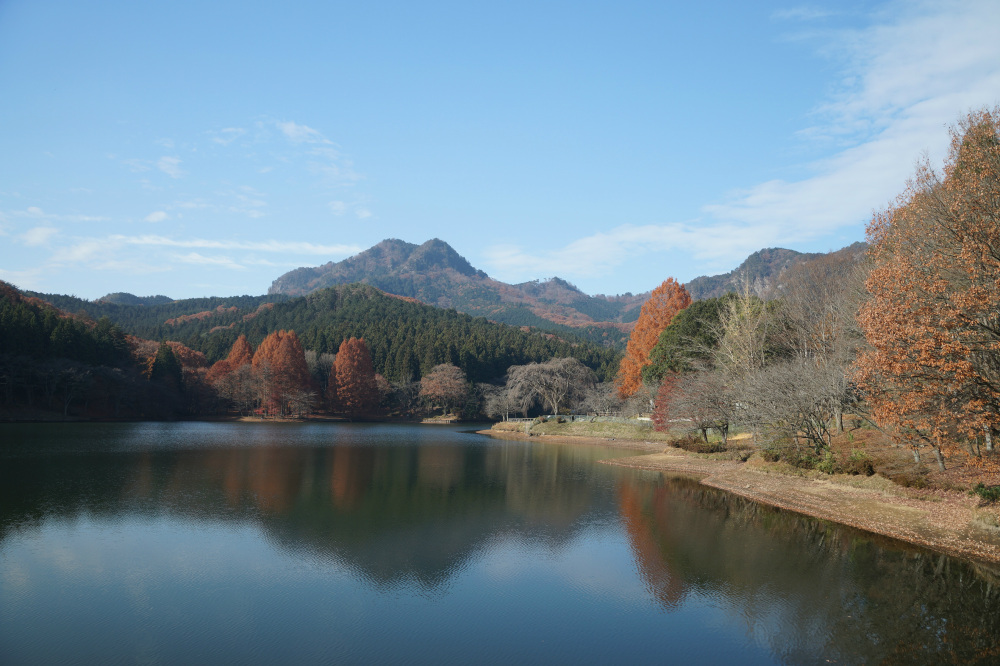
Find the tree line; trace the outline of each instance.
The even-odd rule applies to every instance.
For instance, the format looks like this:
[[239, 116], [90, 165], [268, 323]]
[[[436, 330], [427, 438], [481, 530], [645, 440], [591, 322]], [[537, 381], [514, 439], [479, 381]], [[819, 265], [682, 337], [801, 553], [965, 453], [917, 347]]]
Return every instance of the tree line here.
[[204, 330], [214, 316], [190, 316], [166, 309], [176, 304], [126, 307], [141, 311], [158, 308], [175, 316], [174, 332], [194, 332], [186, 341], [155, 341], [131, 335], [105, 315], [97, 322], [61, 311], [6, 285], [0, 305], [0, 380], [5, 406], [16, 407], [62, 408], [63, 413], [113, 418], [156, 418], [232, 411], [284, 416], [326, 411], [354, 416], [412, 415], [440, 409], [482, 418], [491, 385], [502, 379], [512, 365], [536, 363], [570, 355], [589, 372], [613, 377], [618, 355], [610, 349], [507, 326], [389, 296], [365, 285], [335, 287], [283, 303], [248, 301], [249, 314], [223, 302], [215, 306], [231, 323]]
[[760, 443], [784, 451], [783, 455], [815, 461], [829, 455], [832, 436], [843, 429], [846, 412], [879, 429], [896, 445], [910, 447], [917, 462], [928, 451], [943, 470], [947, 456], [963, 449], [984, 478], [1000, 481], [994, 441], [1000, 429], [1000, 107], [971, 112], [952, 129], [951, 146], [942, 172], [923, 162], [906, 189], [889, 207], [874, 216], [866, 231], [870, 250], [860, 263], [844, 256], [829, 255], [790, 267], [777, 297], [766, 301], [747, 284], [739, 292], [691, 303], [681, 286], [666, 281], [643, 308], [616, 378], [620, 398], [651, 397], [654, 421], [661, 427], [686, 427], [707, 441], [709, 430], [719, 431], [724, 441], [732, 425], [751, 429]]

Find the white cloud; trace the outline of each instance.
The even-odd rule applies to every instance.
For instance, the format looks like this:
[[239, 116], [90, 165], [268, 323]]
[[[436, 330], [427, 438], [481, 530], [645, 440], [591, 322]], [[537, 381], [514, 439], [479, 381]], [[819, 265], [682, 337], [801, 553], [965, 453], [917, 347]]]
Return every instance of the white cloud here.
[[364, 248], [354, 245], [324, 245], [305, 242], [269, 240], [257, 241], [244, 241], [196, 239], [179, 240], [157, 235], [145, 235], [135, 236], [113, 235], [107, 239], [112, 242], [130, 245], [176, 247], [210, 249], [259, 251], [266, 252], [313, 255], [349, 255], [358, 253]]
[[333, 215], [337, 216], [341, 216], [345, 214], [347, 210], [347, 204], [342, 201], [331, 201], [327, 204]]
[[821, 123], [802, 131], [803, 137], [816, 140], [832, 140], [845, 144], [838, 154], [811, 165], [813, 176], [797, 182], [769, 181], [733, 194], [727, 201], [706, 206], [704, 210], [719, 221], [753, 224], [766, 222], [778, 225], [794, 238], [811, 239], [868, 220], [873, 209], [884, 207], [903, 187], [921, 153], [928, 150], [933, 161], [940, 162], [948, 142], [946, 127], [968, 109], [1000, 102], [1000, 43], [995, 26], [1000, 25], [1000, 4], [989, 0], [974, 2], [946, 2], [905, 13], [893, 23], [880, 23], [863, 30], [837, 35], [831, 49], [848, 63], [843, 75], [844, 87], [814, 113]]
[[221, 145], [228, 145], [245, 134], [246, 130], [242, 128], [232, 127], [228, 127], [213, 133], [212, 141]]
[[57, 249], [50, 258], [50, 262], [56, 264], [72, 264], [89, 262], [108, 255], [115, 250], [115, 244], [110, 242], [106, 239], [85, 238], [79, 239], [68, 245]]
[[[728, 198], [703, 206], [704, 217], [695, 222], [640, 226], [624, 225], [545, 252], [509, 246], [496, 246], [486, 253], [491, 268], [511, 280], [555, 272], [566, 277], [604, 275], [641, 253], [683, 251], [725, 271], [761, 247], [813, 242], [864, 223], [902, 191], [917, 159], [926, 153], [938, 165], [945, 154], [949, 140], [947, 128], [969, 109], [1000, 103], [1000, 43], [996, 29], [1000, 22], [1000, 3], [990, 0], [913, 5], [900, 5], [893, 21], [884, 20], [862, 30], [827, 35], [826, 52], [843, 61], [843, 86], [813, 113], [816, 123], [798, 133], [804, 141], [822, 141], [840, 148], [832, 156], [809, 165], [809, 175], [798, 181], [775, 180], [763, 182], [729, 194]], [[800, 19], [821, 18], [821, 13], [800, 8], [778, 13], [777, 18]]]
[[236, 262], [229, 257], [219, 256], [214, 256], [210, 257], [195, 252], [184, 255], [180, 255], [176, 254], [172, 257], [177, 261], [183, 263], [207, 266], [217, 266], [235, 270], [246, 270], [246, 267]]
[[17, 210], [0, 212], [0, 218], [28, 218], [37, 222], [52, 222], [56, 221], [71, 222], [99, 222], [108, 221], [110, 218], [103, 216], [99, 216], [76, 214], [61, 214], [47, 213], [40, 208], [32, 205], [24, 210]]
[[360, 219], [366, 219], [372, 216], [371, 211], [366, 208], [362, 207], [355, 210], [356, 216]]
[[732, 257], [744, 258], [749, 253], [761, 248], [762, 239], [774, 235], [775, 229], [722, 224], [704, 227], [697, 221], [657, 225], [624, 225], [579, 239], [563, 247], [542, 251], [527, 252], [514, 245], [498, 245], [484, 251], [490, 273], [502, 279], [520, 282], [528, 276], [557, 275], [570, 278], [583, 277], [598, 277], [611, 274], [619, 265], [634, 261], [644, 254], [681, 251], [709, 267], [728, 261]]
[[196, 199], [192, 200], [175, 202], [174, 206], [178, 208], [189, 209], [201, 209], [210, 208], [213, 206], [201, 199]]
[[0, 280], [10, 283], [21, 289], [37, 291], [42, 291], [45, 287], [44, 278], [48, 276], [48, 271], [40, 268], [35, 268], [19, 271], [0, 268]]
[[180, 168], [181, 161], [179, 158], [170, 156], [162, 156], [157, 162], [157, 168], [172, 178], [177, 179], [187, 174], [186, 172]]
[[151, 262], [140, 258], [130, 259], [115, 258], [102, 260], [92, 263], [87, 267], [98, 270], [135, 275], [141, 275], [168, 272], [174, 270], [174, 267], [164, 262]]
[[144, 221], [148, 222], [153, 223], [161, 222], [169, 219], [169, 215], [163, 211], [156, 211], [151, 213], [144, 218]]
[[290, 140], [294, 143], [306, 143], [333, 144], [325, 138], [321, 132], [305, 125], [301, 125], [291, 121], [282, 122], [278, 121], [275, 124], [282, 133]]
[[51, 227], [35, 227], [21, 234], [20, 237], [26, 246], [40, 246], [48, 244], [49, 240], [58, 233], [58, 229]]
[[123, 160], [123, 163], [129, 167], [132, 172], [142, 172], [149, 171], [152, 167], [150, 161], [138, 159], [132, 158], [134, 159], [129, 159]]
[[788, 20], [811, 21], [826, 18], [837, 14], [835, 12], [815, 6], [798, 6], [776, 11], [771, 14], [772, 19], [781, 20]]

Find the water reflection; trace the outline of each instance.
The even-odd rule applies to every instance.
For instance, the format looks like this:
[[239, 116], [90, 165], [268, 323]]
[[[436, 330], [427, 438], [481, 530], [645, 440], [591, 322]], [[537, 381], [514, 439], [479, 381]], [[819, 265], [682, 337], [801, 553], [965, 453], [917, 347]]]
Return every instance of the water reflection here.
[[390, 586], [399, 581], [417, 581], [428, 588], [438, 587], [459, 569], [472, 553], [500, 534], [521, 533], [557, 549], [579, 530], [581, 515], [598, 510], [614, 513], [611, 494], [601, 492], [581, 471], [592, 466], [598, 451], [508, 443], [473, 446], [453, 443], [387, 446], [344, 444], [332, 446], [289, 446], [284, 439], [267, 445], [220, 448], [125, 450], [15, 457], [6, 459], [0, 491], [0, 539], [39, 524], [51, 517], [68, 518], [87, 514], [113, 521], [122, 516], [174, 514], [202, 520], [250, 521], [259, 526], [271, 541], [290, 551], [351, 567], [375, 586]]
[[[1000, 660], [1000, 578], [991, 570], [790, 513], [775, 511], [688, 480], [595, 464], [608, 450], [485, 440], [450, 429], [364, 426], [290, 428], [209, 424], [121, 424], [89, 427], [6, 427], [0, 453], [0, 621], [0, 653], [14, 645], [35, 657], [61, 637], [48, 662], [72, 657], [81, 642], [91, 641], [95, 653], [120, 658], [115, 646], [119, 635], [148, 635], [161, 661], [197, 661], [176, 636], [198, 634], [202, 650], [229, 661], [286, 661], [300, 649], [306, 660], [411, 661], [417, 644], [425, 661], [471, 661], [487, 650], [496, 662], [662, 660], [666, 644], [678, 661], [765, 663], [990, 663]], [[412, 637], [408, 644], [389, 639], [402, 633]]]
[[621, 516], [641, 575], [651, 593], [667, 611], [674, 611], [692, 596], [709, 599], [745, 621], [748, 633], [786, 663], [808, 663], [818, 655], [840, 663], [989, 663], [1000, 659], [1000, 578], [994, 570], [788, 512], [784, 512], [702, 486], [690, 479], [665, 477], [656, 482], [634, 477], [622, 479], [618, 490]]

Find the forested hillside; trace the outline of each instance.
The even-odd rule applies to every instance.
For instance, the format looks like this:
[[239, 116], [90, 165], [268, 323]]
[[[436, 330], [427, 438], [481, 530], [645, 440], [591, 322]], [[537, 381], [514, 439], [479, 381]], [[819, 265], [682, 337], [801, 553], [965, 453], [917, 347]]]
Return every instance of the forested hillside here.
[[142, 298], [123, 293], [114, 294], [95, 301], [89, 301], [72, 296], [24, 291], [25, 295], [47, 302], [66, 313], [76, 314], [95, 321], [105, 317], [132, 335], [147, 339], [178, 339], [178, 324], [184, 324], [183, 337], [199, 336], [218, 326], [227, 326], [248, 316], [263, 306], [288, 299], [285, 295], [214, 297], [178, 300], [171, 300], [161, 296]]
[[449, 363], [459, 366], [474, 383], [502, 377], [510, 366], [562, 356], [574, 356], [608, 380], [617, 370], [618, 352], [581, 341], [571, 341], [551, 335], [494, 323], [484, 319], [387, 295], [370, 286], [357, 284], [324, 289], [303, 297], [291, 299], [262, 310], [250, 320], [236, 322], [229, 328], [204, 334], [187, 322], [176, 327], [177, 339], [191, 347], [205, 352], [211, 362], [223, 358], [239, 335], [244, 333], [251, 345], [256, 346], [270, 333], [277, 330], [295, 330], [304, 348], [321, 353], [335, 353], [342, 341], [351, 337], [364, 338], [370, 350], [375, 370], [391, 381], [417, 380], [438, 364]]
[[268, 296], [189, 299], [151, 306], [86, 301], [68, 296], [32, 294], [62, 309], [96, 320], [105, 317], [129, 334], [143, 339], [177, 341], [194, 350], [204, 352], [210, 363], [225, 357], [236, 338], [243, 333], [254, 348], [269, 334], [278, 330], [295, 330], [304, 347], [319, 353], [335, 353], [342, 341], [353, 336], [366, 339], [376, 371], [392, 381], [417, 380], [437, 364], [451, 363], [463, 369], [471, 382], [489, 381], [503, 375], [509, 366], [561, 356], [577, 357], [604, 379], [615, 375], [619, 354], [608, 347], [590, 343], [565, 326], [558, 334], [530, 331], [388, 295], [366, 285], [349, 285], [320, 290], [306, 297], [290, 298], [280, 293]]

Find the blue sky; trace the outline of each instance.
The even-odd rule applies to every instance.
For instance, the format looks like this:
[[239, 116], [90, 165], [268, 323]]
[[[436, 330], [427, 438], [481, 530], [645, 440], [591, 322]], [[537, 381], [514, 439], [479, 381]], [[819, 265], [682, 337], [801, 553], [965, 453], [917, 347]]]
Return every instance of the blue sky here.
[[23, 288], [95, 298], [116, 291], [184, 297], [264, 293], [274, 278], [293, 268], [341, 260], [389, 237], [416, 243], [440, 237], [489, 275], [511, 283], [560, 275], [589, 293], [646, 292], [671, 275], [682, 281], [730, 270], [751, 252], [767, 246], [824, 252], [863, 239], [866, 221], [901, 191], [921, 154], [939, 165], [947, 147], [947, 127], [970, 109], [1000, 103], [1000, 4], [993, 0], [958, 2], [613, 2], [159, 2], [0, 0], [0, 278]]

